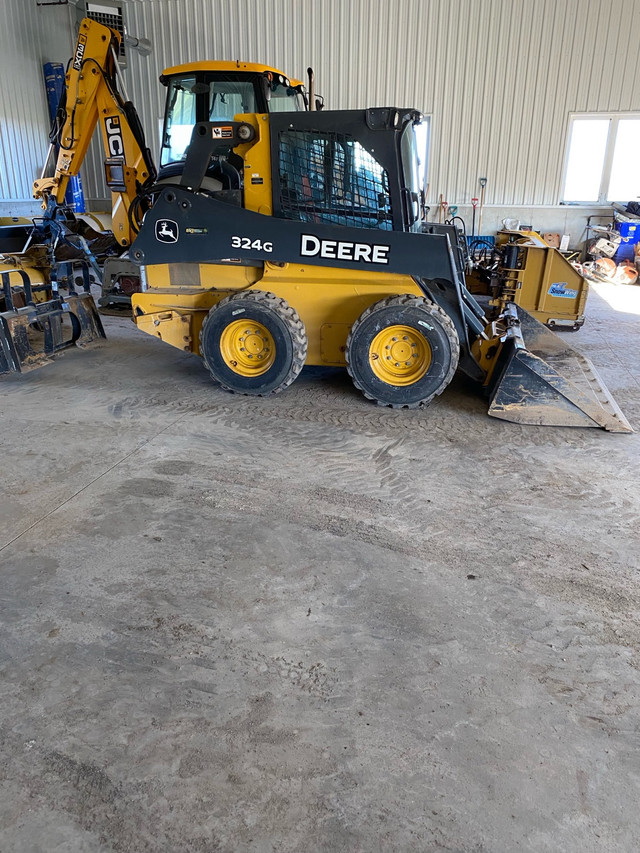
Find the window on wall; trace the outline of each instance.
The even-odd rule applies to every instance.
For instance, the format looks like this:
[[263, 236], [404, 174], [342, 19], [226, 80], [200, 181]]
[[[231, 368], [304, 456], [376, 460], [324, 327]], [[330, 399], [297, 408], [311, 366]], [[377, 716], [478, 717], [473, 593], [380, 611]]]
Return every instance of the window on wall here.
[[626, 202], [640, 198], [640, 159], [637, 154], [640, 149], [640, 114], [618, 113], [578, 115], [571, 116], [564, 175], [562, 198], [563, 202], [584, 203], [597, 203]]

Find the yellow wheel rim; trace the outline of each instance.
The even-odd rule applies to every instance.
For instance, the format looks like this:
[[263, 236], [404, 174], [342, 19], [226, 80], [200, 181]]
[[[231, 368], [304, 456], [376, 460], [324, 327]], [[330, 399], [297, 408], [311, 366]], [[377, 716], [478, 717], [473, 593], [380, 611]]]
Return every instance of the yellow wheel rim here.
[[259, 376], [267, 372], [274, 363], [276, 353], [274, 340], [270, 332], [262, 323], [246, 319], [234, 321], [227, 326], [222, 333], [220, 341], [220, 349], [222, 357], [226, 365], [237, 374], [247, 377]]
[[413, 328], [403, 325], [391, 325], [377, 334], [371, 343], [369, 351], [369, 363], [374, 374], [385, 383], [396, 386], [407, 386], [413, 384], [425, 376], [431, 366], [432, 358], [432, 350], [427, 340]]

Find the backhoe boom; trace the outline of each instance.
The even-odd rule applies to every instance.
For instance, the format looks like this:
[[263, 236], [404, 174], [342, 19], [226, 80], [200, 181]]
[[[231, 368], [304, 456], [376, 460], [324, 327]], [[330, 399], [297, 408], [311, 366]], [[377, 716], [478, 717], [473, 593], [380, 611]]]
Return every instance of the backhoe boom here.
[[146, 146], [142, 129], [133, 104], [123, 98], [118, 89], [117, 55], [121, 37], [118, 32], [91, 19], [84, 19], [80, 26], [76, 48], [66, 75], [66, 90], [58, 110], [58, 125], [53, 140], [59, 147], [54, 175], [34, 181], [34, 197], [43, 199], [43, 207], [63, 204], [69, 177], [78, 174], [97, 125], [99, 125], [106, 155], [105, 166], [107, 184], [112, 192], [112, 219], [114, 236], [120, 246], [129, 247], [136, 230], [135, 203], [142, 187], [155, 179], [156, 172], [151, 155]]

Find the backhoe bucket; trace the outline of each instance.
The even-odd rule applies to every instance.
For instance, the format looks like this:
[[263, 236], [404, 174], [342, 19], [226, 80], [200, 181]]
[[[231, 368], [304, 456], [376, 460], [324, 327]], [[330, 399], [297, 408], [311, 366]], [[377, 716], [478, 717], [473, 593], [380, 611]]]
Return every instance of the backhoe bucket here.
[[[5, 310], [0, 313], [0, 374], [15, 372], [25, 372], [49, 363], [55, 354], [74, 345], [83, 348], [96, 343], [106, 337], [99, 315], [89, 289], [88, 276], [84, 292], [76, 292], [73, 283], [73, 270], [70, 276], [70, 292], [66, 298], [59, 296], [54, 282], [53, 289], [54, 297], [46, 301], [37, 302], [28, 276], [24, 270], [3, 271], [0, 275]], [[22, 288], [17, 294], [11, 290], [10, 273], [19, 274], [22, 280]], [[16, 306], [16, 301], [25, 302], [23, 306]]]
[[490, 401], [489, 415], [516, 423], [539, 425], [583, 427], [598, 427], [612, 432], [629, 433], [633, 430], [589, 360], [514, 303], [509, 303], [504, 315], [507, 325], [506, 335], [490, 387]]

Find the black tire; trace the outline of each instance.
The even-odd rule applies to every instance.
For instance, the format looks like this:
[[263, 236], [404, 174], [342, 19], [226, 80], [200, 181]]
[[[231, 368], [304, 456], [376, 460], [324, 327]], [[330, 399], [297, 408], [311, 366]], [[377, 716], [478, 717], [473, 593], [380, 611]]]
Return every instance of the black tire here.
[[[367, 308], [353, 325], [347, 341], [346, 358], [348, 371], [356, 387], [368, 398], [382, 405], [398, 408], [414, 408], [427, 403], [444, 390], [453, 378], [459, 359], [459, 339], [452, 320], [440, 307], [426, 299], [410, 295], [387, 297]], [[389, 340], [384, 336], [393, 334], [393, 327], [405, 327], [407, 334], [390, 338], [388, 347], [375, 342]], [[404, 375], [403, 358], [396, 362], [384, 352], [398, 352], [409, 354]], [[387, 365], [379, 360], [383, 357], [390, 363], [389, 370], [397, 369], [398, 376], [386, 377]], [[380, 346], [383, 356], [378, 353]]]
[[[200, 332], [200, 354], [214, 381], [227, 391], [248, 395], [262, 396], [279, 393], [291, 384], [299, 374], [305, 362], [307, 350], [307, 338], [304, 326], [297, 313], [284, 300], [271, 293], [249, 289], [227, 297], [211, 308]], [[229, 330], [239, 326], [239, 320], [246, 321], [254, 332], [260, 328], [266, 329], [264, 354], [257, 354], [255, 364], [247, 362], [245, 366], [234, 361], [226, 342], [230, 334]], [[265, 357], [266, 361], [261, 366], [256, 360]], [[256, 375], [249, 375], [249, 370], [256, 367]], [[254, 334], [254, 339], [260, 341], [259, 337]]]

